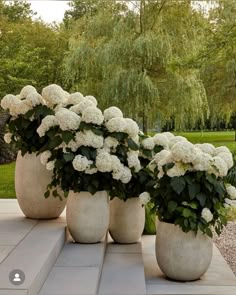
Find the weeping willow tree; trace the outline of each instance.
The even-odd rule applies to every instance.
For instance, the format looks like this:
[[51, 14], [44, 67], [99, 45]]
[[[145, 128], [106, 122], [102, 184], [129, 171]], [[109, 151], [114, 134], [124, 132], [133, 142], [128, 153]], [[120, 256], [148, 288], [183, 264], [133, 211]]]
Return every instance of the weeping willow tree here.
[[127, 114], [142, 124], [145, 133], [149, 127], [157, 125], [162, 126], [169, 120], [173, 120], [176, 129], [203, 124], [208, 114], [208, 107], [206, 95], [203, 84], [200, 78], [199, 70], [195, 68], [183, 68], [180, 63], [190, 54], [199, 50], [203, 36], [202, 27], [205, 21], [203, 16], [198, 12], [193, 10], [190, 1], [171, 1], [163, 0], [134, 2], [133, 9], [122, 3], [111, 0], [104, 1], [95, 15], [85, 15], [74, 22], [74, 32], [70, 41], [70, 49], [65, 60], [65, 67], [69, 83], [72, 89], [95, 95], [99, 100], [101, 106], [105, 108], [110, 105], [117, 105]]

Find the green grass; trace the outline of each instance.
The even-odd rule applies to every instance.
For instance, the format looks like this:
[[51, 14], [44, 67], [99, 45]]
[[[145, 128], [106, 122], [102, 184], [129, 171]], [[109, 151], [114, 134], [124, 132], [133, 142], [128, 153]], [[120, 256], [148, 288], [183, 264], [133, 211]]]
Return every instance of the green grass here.
[[[216, 146], [226, 145], [231, 151], [236, 151], [236, 143], [234, 139], [235, 134], [234, 131], [211, 132], [206, 131], [204, 132], [175, 132], [175, 135], [180, 135], [185, 137], [193, 143], [202, 143], [206, 142], [211, 143]], [[11, 164], [0, 165], [0, 198], [15, 198], [14, 181], [14, 177], [15, 163], [9, 163]]]
[[15, 162], [8, 164], [0, 165], [0, 198], [15, 198], [15, 193], [14, 178], [15, 166]]
[[190, 142], [195, 143], [210, 143], [217, 147], [222, 145], [226, 146], [232, 151], [236, 151], [235, 131], [221, 131], [211, 132], [205, 131], [203, 132], [175, 132], [175, 135], [180, 135], [186, 137]]

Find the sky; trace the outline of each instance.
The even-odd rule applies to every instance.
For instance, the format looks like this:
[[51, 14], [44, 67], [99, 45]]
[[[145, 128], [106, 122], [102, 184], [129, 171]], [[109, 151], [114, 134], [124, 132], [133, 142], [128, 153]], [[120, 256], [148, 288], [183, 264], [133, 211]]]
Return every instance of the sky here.
[[43, 21], [49, 23], [54, 21], [58, 22], [62, 21], [64, 14], [65, 10], [69, 9], [68, 2], [70, 1], [58, 1], [54, 0], [48, 1], [42, 0], [34, 1], [27, 1], [31, 3], [31, 9], [36, 12], [37, 12], [37, 16], [35, 17], [41, 17]]
[[[59, 0], [61, 1], [53, 0], [48, 1], [46, 0], [35, 0], [29, 1], [29, 0], [27, 1], [31, 3], [31, 7], [33, 11], [37, 12], [37, 14], [36, 18], [41, 17], [43, 21], [49, 23], [54, 21], [58, 22], [62, 21], [64, 14], [64, 13], [69, 7], [68, 5], [69, 1]], [[198, 1], [194, 2], [194, 8], [199, 9], [199, 5], [206, 10], [206, 12], [213, 6], [215, 6], [210, 2], [212, 1], [208, 1], [200, 0], [202, 1]]]

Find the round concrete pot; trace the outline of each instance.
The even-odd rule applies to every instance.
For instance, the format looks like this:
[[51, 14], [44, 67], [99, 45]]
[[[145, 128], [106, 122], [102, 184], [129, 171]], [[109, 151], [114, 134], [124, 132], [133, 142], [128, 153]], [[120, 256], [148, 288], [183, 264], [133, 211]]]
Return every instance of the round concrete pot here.
[[180, 227], [173, 224], [157, 221], [156, 248], [156, 256], [157, 262], [161, 270], [168, 278], [180, 281], [191, 281], [199, 279], [207, 270], [211, 262], [213, 244], [212, 239], [200, 232], [196, 233], [192, 232], [184, 233]]
[[100, 242], [106, 233], [108, 229], [109, 221], [109, 200], [108, 195], [106, 191], [102, 191], [96, 192], [93, 196], [88, 192], [82, 191], [84, 192], [76, 193], [70, 190], [68, 197], [67, 207], [66, 212], [66, 216], [68, 229], [71, 235], [76, 242], [83, 243], [95, 243]]
[[48, 171], [40, 162], [40, 157], [35, 154], [25, 154], [23, 158], [20, 151], [17, 156], [15, 172], [15, 186], [16, 196], [20, 207], [25, 216], [29, 218], [36, 219], [51, 219], [59, 217], [66, 205], [66, 199], [61, 200], [52, 196], [46, 199], [43, 194], [47, 191], [47, 186], [51, 181], [52, 175], [52, 171]]
[[110, 203], [110, 220], [109, 231], [111, 236], [115, 242], [123, 244], [136, 243], [141, 237], [144, 228], [145, 220], [145, 209], [142, 205], [139, 198], [131, 198], [126, 201], [124, 201], [118, 198], [114, 198]]

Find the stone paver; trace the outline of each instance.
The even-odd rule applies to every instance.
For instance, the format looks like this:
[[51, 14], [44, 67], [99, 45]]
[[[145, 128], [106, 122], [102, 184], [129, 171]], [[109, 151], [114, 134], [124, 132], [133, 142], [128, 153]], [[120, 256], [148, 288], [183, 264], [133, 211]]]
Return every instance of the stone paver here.
[[6, 259], [6, 258], [12, 251], [15, 247], [13, 246], [0, 246], [0, 262], [1, 264], [3, 260]]
[[166, 279], [164, 275], [159, 268], [156, 261], [155, 252], [155, 236], [143, 236], [142, 240], [143, 250], [143, 257], [145, 270], [145, 274], [147, 290], [147, 294], [222, 294], [227, 295], [232, 294], [236, 295], [236, 278], [226, 262], [221, 255], [216, 247], [214, 246], [212, 262], [206, 274], [199, 280], [192, 282], [179, 282], [173, 281]]
[[141, 248], [141, 244], [139, 243], [131, 245], [125, 245], [109, 243], [107, 246], [107, 251], [105, 257], [99, 290], [99, 294], [103, 295], [120, 294], [118, 295], [125, 294], [127, 295], [130, 294], [136, 295], [141, 294], [146, 294], [145, 280], [144, 273], [144, 268], [142, 258]]
[[75, 295], [82, 294], [87, 295], [96, 294], [97, 284], [97, 280], [99, 273], [99, 267], [53, 267], [52, 271], [51, 271], [49, 276], [39, 294], [42, 295]]
[[[17, 294], [21, 294], [19, 289], [27, 290], [29, 294], [35, 295], [41, 287], [57, 257], [65, 241], [65, 225], [60, 223], [52, 223], [50, 224], [45, 221], [37, 223], [33, 228], [17, 246], [11, 253], [0, 265], [0, 292], [5, 295], [8, 289], [12, 290]], [[20, 287], [12, 285], [9, 280], [9, 273], [15, 269], [20, 269], [24, 272], [26, 277], [24, 282]]]
[[[107, 238], [105, 236], [101, 243], [91, 244], [81, 244], [73, 242], [72, 238], [69, 236], [67, 242], [63, 248], [56, 262], [42, 288], [39, 295], [88, 295], [86, 294], [92, 295], [96, 294], [100, 279], [103, 264]], [[60, 281], [59, 284], [55, 282]]]

